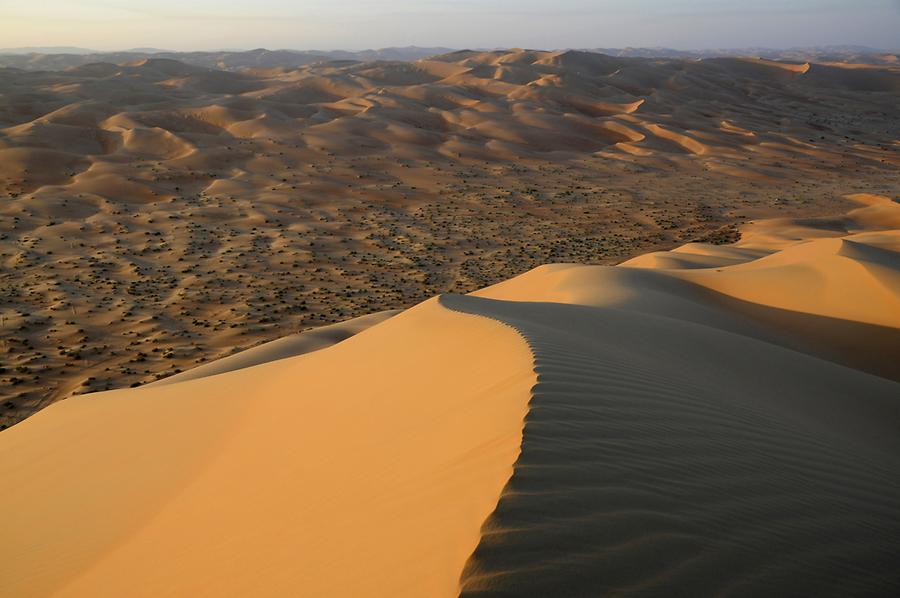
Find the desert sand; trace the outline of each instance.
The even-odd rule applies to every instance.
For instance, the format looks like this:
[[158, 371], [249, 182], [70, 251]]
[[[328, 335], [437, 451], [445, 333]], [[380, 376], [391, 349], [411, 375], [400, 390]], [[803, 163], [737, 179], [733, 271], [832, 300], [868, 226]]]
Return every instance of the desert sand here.
[[[581, 52], [506, 51], [458, 52], [411, 62], [330, 61], [289, 68], [219, 70], [156, 57], [121, 64], [89, 62], [66, 70], [0, 70], [0, 427], [11, 426], [53, 402], [74, 395], [147, 384], [283, 337], [381, 311], [407, 308], [439, 293], [469, 293], [548, 263], [610, 264], [691, 241], [733, 242], [741, 222], [776, 217], [840, 216], [847, 208], [843, 195], [863, 192], [895, 197], [900, 193], [899, 69], [896, 63], [807, 62], [751, 58], [628, 58]], [[662, 258], [703, 263], [702, 255]], [[269, 54], [242, 63], [269, 65]], [[223, 56], [221, 68], [237, 68]]]
[[562, 595], [673, 596], [891, 596], [900, 588], [896, 557], [900, 534], [900, 375], [900, 204], [888, 197], [856, 193], [853, 210], [840, 217], [783, 217], [746, 223], [736, 244], [692, 243], [635, 258], [617, 266], [552, 264], [467, 295], [445, 293], [397, 314], [378, 314], [317, 339], [250, 351], [251, 360], [196, 377], [75, 397], [54, 404], [0, 434], [0, 505], [7, 517], [0, 543], [0, 596], [535, 596]]
[[900, 69], [888, 54], [863, 64], [850, 55], [655, 58], [513, 49], [493, 52], [459, 51], [412, 61], [326, 60], [252, 53], [191, 56], [193, 64], [157, 57], [118, 63], [25, 58], [27, 69], [0, 68], [0, 507], [0, 597], [258, 597], [897, 596], [900, 591]]

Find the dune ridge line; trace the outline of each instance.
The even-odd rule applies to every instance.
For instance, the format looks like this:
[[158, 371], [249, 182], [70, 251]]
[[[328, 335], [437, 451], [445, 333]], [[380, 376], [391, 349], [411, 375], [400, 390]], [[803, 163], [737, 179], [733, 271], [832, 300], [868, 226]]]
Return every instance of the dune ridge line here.
[[0, 496], [2, 506], [17, 515], [0, 540], [0, 596], [285, 596], [457, 596], [460, 573], [479, 540], [480, 527], [495, 506], [520, 448], [523, 419], [534, 378], [531, 355], [521, 337], [497, 322], [445, 309], [434, 298], [327, 348], [193, 380], [66, 399], [0, 435], [0, 475], [15, 492]]

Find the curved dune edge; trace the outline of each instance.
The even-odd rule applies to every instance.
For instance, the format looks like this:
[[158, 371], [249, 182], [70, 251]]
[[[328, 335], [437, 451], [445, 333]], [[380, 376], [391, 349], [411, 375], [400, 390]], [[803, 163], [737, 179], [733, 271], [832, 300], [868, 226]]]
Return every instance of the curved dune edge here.
[[[726, 247], [697, 244], [636, 259], [616, 267], [560, 265], [545, 266], [467, 297], [443, 297], [444, 305], [505, 321], [523, 334], [533, 352], [538, 375], [514, 472], [461, 578], [462, 597], [539, 597], [558, 594], [636, 596], [894, 595], [900, 588], [895, 556], [900, 537], [900, 386], [895, 357], [900, 353], [900, 232], [894, 229], [900, 206], [887, 198], [868, 195], [851, 197], [867, 205], [838, 220], [768, 221], [754, 224], [743, 242]], [[814, 284], [800, 280], [807, 272], [815, 273]], [[854, 301], [862, 301], [868, 310], [855, 310]]]
[[327, 348], [345, 340], [399, 313], [401, 310], [385, 310], [283, 337], [211, 362], [154, 382], [146, 386], [159, 386], [207, 377], [309, 353]]
[[479, 528], [495, 506], [520, 448], [523, 419], [535, 378], [531, 354], [520, 336], [506, 326], [443, 309], [435, 298], [329, 348], [236, 371], [168, 385], [110, 392], [62, 401], [0, 435], [0, 477], [8, 490], [0, 498], [4, 512], [14, 513], [0, 541], [0, 595], [5, 596], [455, 596], [460, 572], [479, 539]]
[[900, 583], [893, 556], [900, 537], [900, 525], [895, 516], [900, 504], [900, 384], [738, 334], [682, 320], [612, 308], [467, 297], [453, 307], [491, 315], [520, 329], [533, 349], [538, 376], [524, 430], [522, 451], [496, 510], [485, 525], [481, 541], [462, 576], [463, 597], [531, 596], [605, 594], [629, 596], [891, 595]]

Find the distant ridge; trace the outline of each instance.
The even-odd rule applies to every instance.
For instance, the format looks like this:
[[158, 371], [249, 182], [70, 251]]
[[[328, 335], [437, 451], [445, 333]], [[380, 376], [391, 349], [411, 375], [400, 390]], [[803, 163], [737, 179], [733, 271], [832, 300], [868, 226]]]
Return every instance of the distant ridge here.
[[[465, 51], [456, 48], [407, 46], [364, 50], [360, 51], [275, 49], [225, 50], [184, 52], [152, 48], [136, 48], [122, 51], [104, 52], [72, 47], [33, 47], [0, 49], [0, 66], [30, 70], [61, 70], [99, 62], [122, 64], [150, 57], [178, 60], [190, 65], [223, 70], [239, 70], [249, 68], [293, 68], [328, 60], [379, 61], [414, 61], [433, 56]], [[678, 59], [751, 56], [775, 60], [883, 64], [897, 64], [900, 49], [886, 50], [863, 46], [842, 45], [781, 49], [758, 47], [724, 49], [682, 50], [662, 47], [590, 48], [579, 50], [619, 57], [660, 58], [674, 58]], [[483, 47], [472, 51], [485, 51]]]
[[750, 56], [780, 60], [852, 62], [873, 63], [896, 62], [892, 60], [883, 60], [883, 56], [895, 56], [900, 53], [900, 49], [881, 49], [864, 46], [850, 45], [828, 45], [809, 47], [795, 47], [784, 49], [777, 49], [762, 47], [728, 48], [693, 50], [683, 50], [661, 47], [646, 48], [642, 47], [610, 48], [596, 48], [582, 49], [586, 51], [605, 54], [618, 57], [664, 58], [704, 58]]
[[62, 70], [99, 62], [120, 64], [133, 62], [150, 57], [177, 60], [186, 64], [223, 70], [238, 70], [248, 68], [293, 68], [327, 60], [384, 61], [413, 61], [454, 51], [450, 48], [437, 47], [427, 48], [408, 46], [365, 50], [357, 52], [338, 50], [331, 51], [278, 49], [272, 50], [261, 48], [238, 51], [231, 50], [213, 51], [181, 52], [150, 48], [141, 48], [112, 52], [99, 52], [76, 48], [22, 48], [0, 49], [0, 67], [9, 67], [30, 70]]
[[0, 48], [0, 54], [9, 55], [40, 54], [73, 54], [77, 55], [98, 53], [98, 51], [84, 48], [63, 46], [52, 46], [50, 47], [27, 47], [5, 48]]
[[[173, 53], [174, 51], [165, 49], [146, 47], [140, 48], [131, 48], [123, 51], [125, 52], [134, 53], [146, 53], [150, 54], [165, 53]], [[91, 53], [96, 53], [95, 51]]]

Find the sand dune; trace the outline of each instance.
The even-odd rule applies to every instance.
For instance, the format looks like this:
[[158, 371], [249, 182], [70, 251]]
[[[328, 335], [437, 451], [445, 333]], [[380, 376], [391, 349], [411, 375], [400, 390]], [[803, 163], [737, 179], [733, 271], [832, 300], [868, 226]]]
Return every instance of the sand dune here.
[[548, 265], [469, 295], [445, 294], [396, 315], [387, 313], [228, 358], [152, 386], [67, 399], [0, 434], [0, 475], [11, 491], [0, 496], [8, 521], [0, 545], [0, 596], [365, 596], [730, 595], [891, 596], [900, 588], [895, 554], [900, 538], [900, 372], [895, 367], [900, 348], [900, 230], [900, 203], [866, 193], [853, 198], [860, 206], [842, 218], [766, 219], [746, 225], [744, 238], [734, 246], [695, 243], [614, 266]]
[[2, 477], [19, 490], [1, 500], [20, 515], [2, 536], [0, 596], [213, 596], [236, 595], [451, 596], [457, 593], [459, 571], [477, 543], [480, 525], [494, 507], [520, 447], [523, 416], [534, 379], [530, 354], [513, 330], [482, 319], [450, 312], [431, 300], [328, 349], [218, 375], [130, 391], [113, 391], [86, 401], [63, 401], [2, 435]]
[[[579, 51], [510, 50], [453, 52], [410, 62], [339, 60], [277, 52], [217, 53], [105, 56], [96, 64], [71, 63], [71, 70], [4, 70], [0, 82], [0, 418], [0, 430], [64, 397], [149, 383], [281, 337], [383, 310], [407, 308], [439, 293], [467, 293], [551, 262], [609, 264], [694, 241], [732, 242], [740, 222], [778, 217], [839, 216], [847, 207], [841, 196], [857, 192], [896, 196], [900, 188], [898, 66], [890, 62], [862, 65], [795, 57], [788, 61], [743, 57], [647, 59]], [[65, 58], [20, 57], [25, 65], [58, 68]], [[681, 252], [659, 260], [700, 265], [711, 261]], [[850, 265], [858, 277], [880, 257]], [[840, 256], [859, 247], [822, 248]]]
[[[862, 251], [835, 259], [818, 239], [795, 238], [787, 248], [777, 243], [766, 256], [731, 248], [707, 247], [703, 254], [714, 261], [682, 269], [669, 262], [661, 271], [643, 257], [619, 268], [642, 267], [662, 276], [610, 277], [603, 269], [576, 266], [545, 268], [476, 294], [489, 300], [454, 297], [443, 300], [453, 309], [492, 316], [517, 328], [529, 342], [538, 372], [517, 467], [463, 577], [463, 596], [543, 596], [565, 590], [566, 596], [605, 593], [620, 595], [892, 595], [900, 586], [893, 560], [900, 530], [893, 516], [899, 500], [900, 390], [896, 357], [900, 352], [900, 312], [895, 303], [878, 309], [884, 285], [898, 289], [900, 236], [893, 230], [879, 233], [874, 244], [858, 242]], [[747, 318], [739, 303], [722, 303], [693, 285], [746, 301], [756, 310], [781, 307], [790, 297], [795, 318], [817, 315], [816, 327], [859, 325], [852, 350], [870, 356], [869, 367], [891, 365], [892, 382], [811, 356], [834, 349], [820, 336], [815, 351], [785, 350], [784, 333], [796, 332], [773, 319]], [[798, 290], [794, 266], [815, 269], [824, 285], [841, 285], [846, 303], [821, 303], [815, 287]], [[884, 258], [881, 269], [863, 281], [838, 260], [865, 260], [873, 251]], [[865, 218], [869, 209], [900, 215], [896, 202], [871, 196], [860, 198], [872, 205], [849, 215]], [[871, 318], [882, 319], [887, 330], [883, 346], [864, 331]], [[806, 229], [834, 236], [833, 222], [807, 221]], [[760, 222], [756, 228], [785, 231], [790, 222]], [[872, 312], [846, 309], [855, 300], [874, 307]], [[857, 245], [846, 236], [833, 240]], [[754, 281], [755, 271], [769, 278]]]
[[399, 310], [389, 310], [352, 319], [347, 321], [320, 327], [301, 333], [281, 338], [189, 370], [151, 383], [154, 387], [212, 376], [257, 365], [321, 350], [343, 341], [374, 325], [379, 323], [396, 314]]

